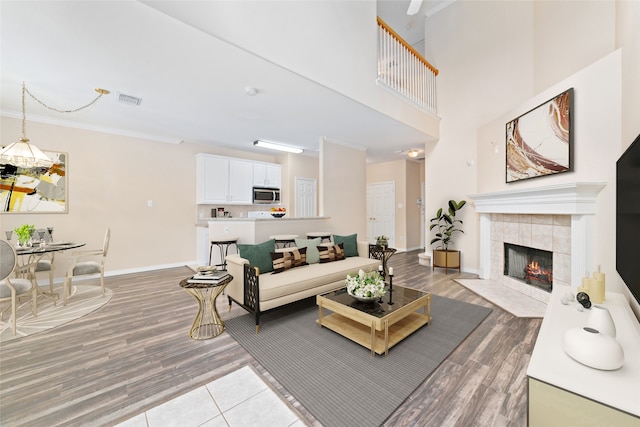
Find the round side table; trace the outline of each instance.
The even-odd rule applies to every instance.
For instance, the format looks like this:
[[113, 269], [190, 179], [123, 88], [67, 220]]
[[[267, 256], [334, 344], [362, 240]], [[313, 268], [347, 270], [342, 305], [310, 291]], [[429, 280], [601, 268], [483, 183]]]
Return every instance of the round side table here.
[[230, 275], [216, 283], [213, 283], [204, 281], [192, 283], [189, 282], [190, 278], [184, 279], [178, 284], [190, 294], [195, 297], [198, 302], [198, 310], [192, 326], [189, 332], [189, 336], [193, 339], [201, 340], [213, 338], [220, 334], [224, 331], [225, 327], [224, 323], [220, 317], [216, 307], [216, 299], [234, 278]]

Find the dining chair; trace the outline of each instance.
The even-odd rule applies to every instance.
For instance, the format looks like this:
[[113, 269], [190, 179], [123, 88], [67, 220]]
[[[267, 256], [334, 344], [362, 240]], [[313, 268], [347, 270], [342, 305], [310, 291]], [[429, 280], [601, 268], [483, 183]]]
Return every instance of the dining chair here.
[[[20, 296], [27, 294], [31, 291], [31, 298], [32, 312], [35, 318], [37, 314], [37, 307], [36, 290], [34, 282], [34, 275], [35, 263], [26, 264], [19, 266], [17, 260], [17, 255], [13, 246], [4, 240], [0, 240], [0, 303], [11, 301], [11, 324], [14, 336], [16, 333], [17, 303]], [[10, 278], [14, 273], [25, 275], [29, 275], [32, 279], [14, 277]], [[4, 320], [4, 310], [0, 310], [0, 319]]]
[[[35, 269], [35, 273], [44, 272], [48, 272], [50, 293], [54, 293], [54, 276], [53, 278], [54, 270], [54, 265], [55, 253], [46, 253], [37, 263]], [[37, 285], [37, 273], [35, 279]]]
[[[72, 287], [72, 278], [78, 276], [83, 275], [100, 274], [100, 282], [103, 296], [105, 295], [104, 276], [104, 268], [105, 262], [108, 252], [110, 237], [110, 228], [106, 229], [103, 244], [103, 248], [99, 250], [87, 250], [75, 251], [71, 253], [72, 261], [66, 274], [64, 281], [64, 305], [67, 305], [67, 300], [71, 293]], [[99, 258], [97, 259], [85, 261], [86, 258]]]

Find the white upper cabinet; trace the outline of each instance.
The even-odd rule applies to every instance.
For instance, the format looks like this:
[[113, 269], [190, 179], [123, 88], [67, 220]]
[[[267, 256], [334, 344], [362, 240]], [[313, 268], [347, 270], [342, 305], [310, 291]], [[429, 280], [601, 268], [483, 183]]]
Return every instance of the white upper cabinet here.
[[248, 161], [230, 160], [229, 163], [229, 185], [228, 202], [236, 204], [251, 204], [253, 200], [252, 181], [253, 183], [253, 163]]
[[281, 188], [281, 167], [279, 164], [259, 163], [254, 163], [253, 172], [253, 185], [256, 186], [262, 187]]
[[196, 155], [197, 171], [197, 204], [253, 204], [253, 186], [280, 188], [281, 180], [281, 165], [259, 162], [201, 153]]
[[202, 154], [196, 155], [197, 163], [197, 203], [205, 204], [206, 203], [227, 203], [229, 175], [229, 159], [212, 155]]

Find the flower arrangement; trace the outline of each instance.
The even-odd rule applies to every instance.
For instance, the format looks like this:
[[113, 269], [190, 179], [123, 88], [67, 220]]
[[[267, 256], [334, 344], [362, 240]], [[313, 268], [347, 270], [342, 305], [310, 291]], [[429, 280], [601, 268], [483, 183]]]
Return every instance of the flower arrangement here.
[[373, 271], [366, 273], [360, 268], [358, 275], [347, 275], [345, 283], [348, 294], [360, 300], [373, 300], [379, 298], [385, 294], [384, 286], [385, 286], [384, 280], [378, 271]]
[[385, 248], [388, 244], [389, 237], [384, 235], [378, 235], [380, 236], [376, 236], [376, 244], [379, 246], [385, 246]]
[[20, 226], [13, 229], [14, 230], [18, 238], [19, 243], [21, 246], [25, 246], [31, 238], [33, 233], [35, 230], [35, 225], [24, 224]]

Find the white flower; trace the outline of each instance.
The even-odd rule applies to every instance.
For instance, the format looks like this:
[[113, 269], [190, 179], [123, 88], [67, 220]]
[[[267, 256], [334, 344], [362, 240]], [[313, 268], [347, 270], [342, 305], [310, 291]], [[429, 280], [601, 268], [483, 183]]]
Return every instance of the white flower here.
[[379, 298], [385, 294], [384, 286], [385, 286], [384, 280], [378, 271], [374, 271], [367, 273], [360, 269], [357, 276], [348, 275], [345, 281], [347, 292], [351, 295], [363, 298]]

